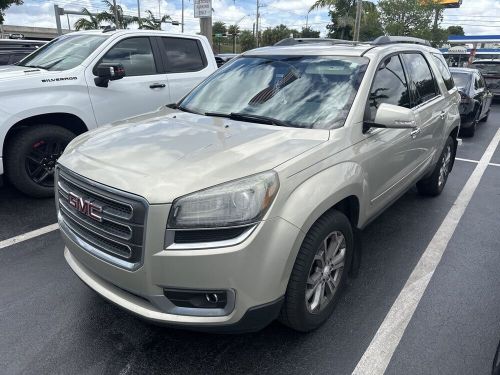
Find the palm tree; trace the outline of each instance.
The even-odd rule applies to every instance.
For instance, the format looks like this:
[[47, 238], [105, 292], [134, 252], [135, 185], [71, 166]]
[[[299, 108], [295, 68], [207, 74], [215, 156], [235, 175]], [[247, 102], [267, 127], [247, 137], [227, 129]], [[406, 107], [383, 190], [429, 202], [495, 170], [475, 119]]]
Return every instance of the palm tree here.
[[90, 20], [86, 18], [81, 18], [77, 20], [74, 24], [75, 31], [76, 30], [86, 30], [99, 29], [100, 24], [102, 20], [99, 13], [95, 17], [87, 8], [83, 8], [82, 11]]
[[236, 49], [236, 44], [235, 39], [236, 41], [236, 35], [238, 35], [240, 31], [239, 27], [235, 24], [236, 25], [230, 25], [227, 29], [227, 33], [232, 36], [233, 52], [234, 54]]
[[172, 20], [170, 16], [165, 14], [165, 15], [160, 18], [162, 19], [156, 19], [152, 12], [149, 9], [145, 12], [147, 13], [147, 17], [145, 18], [141, 18], [139, 28], [147, 30], [161, 30], [161, 24], [169, 20]]
[[109, 0], [104, 0], [103, 3], [106, 7], [108, 9], [97, 14], [93, 15], [87, 8], [83, 8], [81, 12], [85, 14], [85, 16], [90, 18], [90, 20], [86, 18], [80, 18], [75, 22], [74, 27], [77, 30], [82, 30], [99, 29], [102, 23], [114, 24], [118, 28], [127, 28], [128, 25], [138, 22], [137, 18], [129, 16], [124, 15], [123, 9], [119, 4], [116, 7], [118, 22], [116, 22], [114, 11], [115, 11], [115, 7]]

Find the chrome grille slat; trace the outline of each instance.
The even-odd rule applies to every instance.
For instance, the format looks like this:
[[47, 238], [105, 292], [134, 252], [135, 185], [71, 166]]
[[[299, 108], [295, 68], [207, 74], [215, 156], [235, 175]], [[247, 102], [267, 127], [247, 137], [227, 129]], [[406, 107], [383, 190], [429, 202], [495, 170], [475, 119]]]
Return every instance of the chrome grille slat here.
[[[57, 192], [56, 202], [59, 210], [59, 218], [62, 223], [61, 228], [67, 231], [72, 231], [71, 235], [88, 244], [98, 252], [87, 250], [95, 255], [100, 252], [107, 255], [103, 256], [108, 263], [112, 259], [116, 259], [116, 265], [131, 269], [135, 269], [142, 264], [144, 244], [144, 236], [147, 207], [146, 201], [139, 197], [110, 188], [75, 174], [58, 165], [56, 170]], [[97, 219], [75, 208], [73, 203], [69, 204], [70, 192], [72, 197], [76, 196], [91, 204], [102, 208]]]
[[97, 225], [92, 223], [90, 219], [86, 219], [81, 215], [76, 214], [63, 200], [59, 199], [60, 209], [68, 216], [79, 225], [84, 227], [90, 231], [94, 231], [98, 234], [101, 235], [111, 241], [117, 242], [118, 243], [122, 243], [122, 241], [117, 241], [110, 237], [114, 236], [118, 237], [125, 242], [130, 239], [132, 234], [131, 229], [129, 235], [123, 236], [105, 230], [101, 228]]

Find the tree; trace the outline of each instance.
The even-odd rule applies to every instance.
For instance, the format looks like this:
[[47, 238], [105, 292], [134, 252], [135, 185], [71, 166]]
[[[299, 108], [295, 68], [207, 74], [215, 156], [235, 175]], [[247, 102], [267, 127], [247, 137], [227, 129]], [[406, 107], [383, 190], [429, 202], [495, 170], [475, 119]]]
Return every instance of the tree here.
[[119, 28], [125, 29], [130, 24], [138, 22], [138, 19], [135, 17], [129, 17], [124, 15], [123, 8], [119, 5], [116, 6], [117, 17], [118, 19], [118, 23], [117, 25], [114, 12], [115, 8], [113, 4], [109, 0], [104, 0], [103, 3], [106, 6], [107, 10], [98, 13], [97, 15], [93, 16], [87, 8], [83, 8], [82, 12], [86, 14], [86, 16], [90, 18], [90, 22], [87, 18], [80, 18], [75, 22], [74, 27], [77, 30], [84, 30], [95, 29], [99, 28], [102, 23], [112, 24]]
[[361, 19], [360, 36], [360, 41], [370, 41], [384, 34], [384, 33], [380, 19], [380, 13], [377, 8], [375, 4], [371, 3], [363, 3], [363, 11]]
[[313, 30], [311, 27], [303, 27], [301, 32], [300, 33], [300, 37], [305, 38], [319, 38], [320, 36], [320, 32], [318, 31]]
[[451, 35], [464, 36], [465, 34], [464, 30], [462, 26], [449, 26], [447, 30], [449, 35]]
[[23, 0], [0, 0], [0, 25], [3, 24], [4, 20], [5, 12], [11, 5], [21, 5], [23, 4]]
[[266, 46], [273, 45], [279, 41], [293, 36], [297, 36], [301, 33], [294, 29], [290, 29], [285, 25], [282, 24], [273, 28], [269, 28], [265, 29], [262, 33], [261, 40], [261, 45]]
[[88, 19], [86, 18], [81, 18], [77, 20], [74, 24], [75, 31], [76, 30], [88, 30], [99, 29], [102, 20], [99, 13], [96, 16], [92, 15], [88, 9], [84, 8], [83, 7], [82, 11]]
[[[329, 14], [332, 23], [326, 26], [329, 31], [328, 36], [332, 38], [351, 40], [353, 39], [354, 28], [357, 6], [357, 0], [317, 0], [310, 9], [315, 9], [325, 7], [329, 8]], [[383, 30], [381, 24], [378, 11], [376, 5], [369, 1], [363, 1], [362, 7], [363, 11], [361, 21], [360, 40], [364, 41], [371, 40], [383, 34]]]
[[212, 29], [212, 33], [215, 34], [225, 34], [227, 33], [227, 29], [225, 23], [220, 21], [216, 21], [218, 22], [213, 23]]
[[227, 28], [227, 32], [232, 38], [232, 49], [233, 53], [235, 53], [236, 47], [236, 36], [239, 34], [240, 30], [238, 26], [236, 25], [231, 25]]
[[147, 17], [143, 19], [141, 16], [140, 26], [139, 29], [152, 30], [161, 30], [161, 24], [166, 21], [171, 19], [172, 18], [168, 15], [164, 15], [161, 19], [156, 19], [153, 13], [149, 10], [146, 11]]
[[415, 37], [428, 38], [432, 35], [432, 25], [436, 11], [436, 7], [431, 3], [425, 5], [419, 0], [380, 0], [379, 3], [380, 16], [385, 32], [389, 35], [411, 36]]
[[248, 50], [252, 49], [256, 47], [256, 41], [254, 36], [252, 32], [245, 30], [240, 32], [239, 40], [241, 49], [241, 52], [244, 52]]

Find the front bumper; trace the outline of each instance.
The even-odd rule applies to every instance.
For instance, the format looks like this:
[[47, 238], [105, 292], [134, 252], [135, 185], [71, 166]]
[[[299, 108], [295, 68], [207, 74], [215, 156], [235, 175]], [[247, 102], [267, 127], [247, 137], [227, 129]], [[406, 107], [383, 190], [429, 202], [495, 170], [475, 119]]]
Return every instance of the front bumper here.
[[[297, 228], [280, 217], [261, 222], [244, 242], [233, 246], [207, 249], [164, 250], [164, 238], [169, 205], [154, 205], [149, 207], [147, 222], [152, 224], [147, 227], [143, 263], [139, 269], [132, 271], [121, 268], [91, 254], [76, 242], [63, 230], [61, 232], [66, 243], [65, 256], [67, 262], [76, 274], [91, 288], [108, 300], [128, 311], [143, 318], [156, 323], [191, 329], [225, 332], [255, 331], [262, 328], [277, 317], [295, 258], [303, 238], [302, 232]], [[216, 312], [212, 315], [188, 315], [171, 310], [172, 304], [164, 294], [164, 288], [171, 288], [193, 290], [207, 290], [214, 289], [231, 291], [235, 295], [230, 311]]]

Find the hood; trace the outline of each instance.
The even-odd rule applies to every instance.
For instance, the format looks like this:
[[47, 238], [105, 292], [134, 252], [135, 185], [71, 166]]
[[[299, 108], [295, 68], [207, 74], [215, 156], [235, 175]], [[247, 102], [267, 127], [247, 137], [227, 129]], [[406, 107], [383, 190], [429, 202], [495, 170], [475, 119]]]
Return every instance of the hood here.
[[176, 112], [169, 110], [162, 110], [153, 114], [138, 117], [133, 120], [109, 126], [84, 134], [73, 141], [59, 160], [60, 164], [81, 175], [103, 184], [142, 196], [152, 203], [169, 203], [180, 196], [228, 181], [271, 169], [328, 140], [330, 131], [321, 130], [286, 128]]
[[0, 66], [0, 80], [9, 79], [21, 78], [35, 76], [39, 76], [47, 71], [36, 68], [31, 68], [13, 65], [7, 65], [5, 66]]

